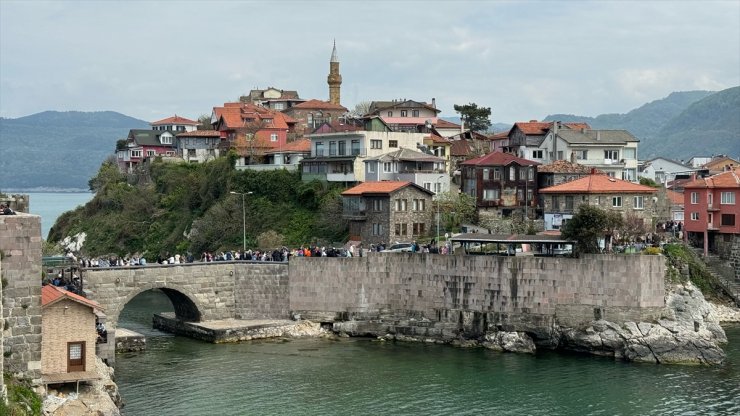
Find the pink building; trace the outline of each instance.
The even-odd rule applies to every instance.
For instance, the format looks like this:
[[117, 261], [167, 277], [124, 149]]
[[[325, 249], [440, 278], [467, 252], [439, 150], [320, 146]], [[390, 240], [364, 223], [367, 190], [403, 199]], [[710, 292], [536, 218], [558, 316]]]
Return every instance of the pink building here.
[[740, 234], [740, 206], [737, 202], [737, 198], [740, 193], [740, 166], [731, 170], [704, 178], [698, 178], [684, 185], [684, 199], [685, 223], [686, 238], [695, 243], [702, 241], [705, 255], [711, 250], [715, 249], [720, 237]]

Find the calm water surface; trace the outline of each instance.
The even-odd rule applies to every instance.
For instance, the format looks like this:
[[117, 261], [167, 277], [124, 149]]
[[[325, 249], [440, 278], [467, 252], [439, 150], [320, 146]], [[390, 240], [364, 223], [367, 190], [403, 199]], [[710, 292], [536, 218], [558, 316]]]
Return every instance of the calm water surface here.
[[41, 217], [42, 238], [46, 239], [50, 229], [58, 217], [63, 213], [85, 204], [93, 198], [94, 194], [89, 192], [71, 193], [34, 192], [28, 193], [30, 200], [30, 213], [42, 216]]
[[534, 356], [498, 353], [485, 350], [410, 343], [384, 343], [361, 339], [326, 340], [256, 341], [237, 344], [215, 345], [169, 335], [151, 329], [151, 312], [173, 310], [169, 301], [161, 292], [150, 291], [142, 294], [128, 304], [121, 317], [121, 325], [147, 334], [149, 350], [142, 353], [118, 355], [116, 366], [117, 382], [125, 402], [124, 414], [129, 416], [164, 415], [363, 415], [367, 414], [438, 415], [740, 415], [740, 327], [726, 328], [730, 342], [726, 347], [729, 362], [719, 367], [664, 366], [622, 363], [607, 359], [543, 352]]

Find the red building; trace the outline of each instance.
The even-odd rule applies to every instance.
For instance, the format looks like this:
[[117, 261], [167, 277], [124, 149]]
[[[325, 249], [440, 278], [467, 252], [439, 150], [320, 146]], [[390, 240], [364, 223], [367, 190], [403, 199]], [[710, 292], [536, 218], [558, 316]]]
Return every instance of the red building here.
[[737, 198], [740, 193], [740, 167], [705, 178], [697, 178], [684, 185], [684, 209], [686, 238], [695, 243], [702, 241], [705, 255], [716, 248], [717, 240], [721, 235], [735, 235], [740, 234], [740, 206], [737, 202]]

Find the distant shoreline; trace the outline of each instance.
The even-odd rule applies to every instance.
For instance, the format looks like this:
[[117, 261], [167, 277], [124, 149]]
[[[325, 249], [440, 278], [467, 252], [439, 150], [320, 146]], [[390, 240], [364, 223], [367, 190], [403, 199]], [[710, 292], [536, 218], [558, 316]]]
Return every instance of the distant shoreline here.
[[0, 192], [7, 194], [18, 193], [92, 193], [89, 189], [81, 188], [54, 188], [39, 187], [35, 188], [13, 188], [2, 190]]

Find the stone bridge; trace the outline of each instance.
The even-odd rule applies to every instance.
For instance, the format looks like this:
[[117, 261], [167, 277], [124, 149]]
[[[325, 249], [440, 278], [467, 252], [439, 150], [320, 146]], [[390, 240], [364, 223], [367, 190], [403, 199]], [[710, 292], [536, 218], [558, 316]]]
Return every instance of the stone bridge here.
[[[171, 265], [111, 268], [89, 268], [82, 271], [84, 286], [90, 297], [103, 307], [106, 315], [106, 326], [110, 334], [115, 334], [120, 313], [128, 302], [142, 292], [153, 289], [160, 289], [172, 302], [177, 317], [184, 321], [204, 321], [233, 318], [240, 319], [250, 319], [272, 317], [287, 317], [288, 263], [240, 262], [214, 262]], [[110, 336], [108, 344], [99, 344], [98, 355], [112, 363], [115, 358], [115, 344]]]

